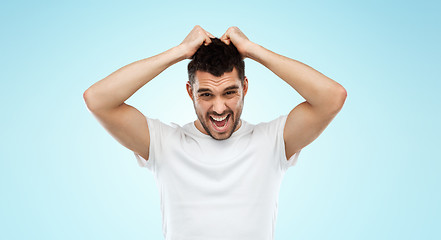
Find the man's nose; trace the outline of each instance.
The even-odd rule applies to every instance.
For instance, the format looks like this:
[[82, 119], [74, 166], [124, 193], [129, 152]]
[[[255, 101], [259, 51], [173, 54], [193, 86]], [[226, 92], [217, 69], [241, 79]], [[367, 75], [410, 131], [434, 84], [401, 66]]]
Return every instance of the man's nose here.
[[219, 115], [223, 114], [226, 110], [227, 109], [225, 101], [221, 100], [223, 99], [217, 98], [214, 100], [213, 107], [213, 111]]

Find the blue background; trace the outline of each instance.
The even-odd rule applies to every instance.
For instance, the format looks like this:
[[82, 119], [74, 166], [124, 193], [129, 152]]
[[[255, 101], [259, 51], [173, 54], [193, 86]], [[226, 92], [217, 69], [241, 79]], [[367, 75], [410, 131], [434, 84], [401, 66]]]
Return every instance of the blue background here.
[[[163, 239], [159, 197], [152, 172], [138, 166], [134, 154], [112, 138], [87, 109], [82, 94], [89, 86], [129, 63], [158, 54], [180, 43], [197, 23], [219, 38], [230, 26], [237, 26], [253, 41], [277, 53], [293, 58], [311, 66], [344, 86], [348, 93], [345, 106], [320, 137], [301, 151], [298, 164], [287, 171], [280, 190], [276, 239], [440, 239], [441, 166], [440, 145], [440, 58], [440, 3], [435, 1], [232, 1], [176, 1], [71, 1], [17, 1], [1, 2], [1, 79], [0, 224], [0, 239]], [[172, 66], [128, 99], [127, 103], [136, 107], [147, 116], [182, 125], [195, 119], [194, 109], [185, 89], [187, 60]], [[305, 99], [262, 65], [246, 58], [246, 73], [250, 82], [242, 117], [252, 123], [268, 121], [288, 112]]]

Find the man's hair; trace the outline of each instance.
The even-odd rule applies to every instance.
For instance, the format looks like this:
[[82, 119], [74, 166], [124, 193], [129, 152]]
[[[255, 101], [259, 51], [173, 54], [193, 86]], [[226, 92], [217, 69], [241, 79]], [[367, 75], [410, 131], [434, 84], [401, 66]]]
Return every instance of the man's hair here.
[[245, 66], [244, 61], [237, 49], [232, 42], [228, 45], [223, 42], [218, 38], [211, 38], [212, 42], [207, 45], [201, 45], [200, 47], [192, 57], [190, 62], [188, 65], [188, 75], [191, 86], [193, 86], [195, 79], [195, 75], [196, 71], [200, 71], [207, 72], [217, 77], [221, 77], [224, 73], [233, 71], [233, 68], [236, 68], [243, 87], [244, 75], [244, 70]]

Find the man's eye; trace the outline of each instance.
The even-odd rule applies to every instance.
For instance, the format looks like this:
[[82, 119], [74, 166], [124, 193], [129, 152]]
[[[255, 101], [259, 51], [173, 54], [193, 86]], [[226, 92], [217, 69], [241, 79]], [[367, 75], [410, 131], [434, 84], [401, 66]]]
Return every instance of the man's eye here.
[[208, 93], [204, 93], [199, 96], [208, 97], [212, 95]]
[[229, 91], [224, 94], [229, 95], [236, 93], [235, 92], [235, 91]]

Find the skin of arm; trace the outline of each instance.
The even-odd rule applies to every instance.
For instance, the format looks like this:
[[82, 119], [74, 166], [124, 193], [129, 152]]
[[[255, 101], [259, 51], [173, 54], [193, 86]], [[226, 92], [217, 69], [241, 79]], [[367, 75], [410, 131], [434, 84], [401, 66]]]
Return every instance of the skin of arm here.
[[269, 69], [287, 83], [301, 95], [306, 101], [296, 106], [288, 115], [284, 130], [285, 152], [287, 159], [317, 138], [324, 130], [341, 109], [345, 101], [347, 94], [346, 90], [338, 83], [322, 74], [308, 65], [273, 52], [257, 44], [250, 41], [237, 27], [230, 27], [220, 39], [228, 45], [231, 41], [236, 46], [243, 57], [247, 57], [260, 63]]
[[215, 37], [197, 25], [192, 30], [183, 41], [181, 44], [157, 55], [131, 63], [119, 69], [103, 79], [97, 82], [90, 87], [83, 93], [83, 97], [87, 106], [90, 111], [110, 134], [119, 142], [126, 147], [142, 156], [144, 159], [148, 159], [148, 151], [150, 142], [147, 122], [144, 115], [135, 108], [123, 103], [138, 90], [170, 66], [182, 60], [190, 58], [202, 44], [207, 44], [211, 43], [210, 37]]

